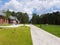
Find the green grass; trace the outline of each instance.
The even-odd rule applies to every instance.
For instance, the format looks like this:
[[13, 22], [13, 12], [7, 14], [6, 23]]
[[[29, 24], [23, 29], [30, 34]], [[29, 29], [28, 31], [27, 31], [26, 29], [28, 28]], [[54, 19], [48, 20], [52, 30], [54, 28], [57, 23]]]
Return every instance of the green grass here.
[[14, 28], [0, 28], [0, 45], [32, 45], [32, 42], [30, 32], [30, 28], [25, 26], [20, 26], [22, 27]]
[[0, 26], [8, 26], [12, 24], [10, 24], [0, 24]]
[[[42, 25], [37, 24], [36, 26], [45, 30], [46, 31], [53, 34], [54, 35], [60, 37], [60, 25], [44, 25], [40, 24]], [[41, 26], [42, 27], [40, 27], [40, 26]]]

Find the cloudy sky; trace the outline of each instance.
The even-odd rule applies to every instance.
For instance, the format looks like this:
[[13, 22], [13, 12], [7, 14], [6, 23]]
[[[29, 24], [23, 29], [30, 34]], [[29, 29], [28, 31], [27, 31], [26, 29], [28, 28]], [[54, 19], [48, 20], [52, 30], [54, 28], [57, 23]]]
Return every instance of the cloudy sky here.
[[9, 9], [11, 11], [16, 11], [16, 12], [18, 11], [23, 12], [27, 12], [31, 17], [32, 12], [33, 13], [41, 14], [51, 12], [60, 11], [60, 0], [0, 0], [0, 9], [7, 10], [5, 9]]

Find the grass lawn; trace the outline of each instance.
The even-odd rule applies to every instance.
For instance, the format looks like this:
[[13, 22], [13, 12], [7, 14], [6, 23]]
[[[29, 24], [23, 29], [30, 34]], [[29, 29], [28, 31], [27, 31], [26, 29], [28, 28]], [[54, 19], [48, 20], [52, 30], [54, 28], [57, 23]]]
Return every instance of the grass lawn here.
[[42, 25], [41, 23], [41, 28], [39, 24], [36, 25], [36, 26], [43, 29], [48, 32], [51, 33], [56, 36], [60, 37], [60, 25]]
[[0, 24], [0, 26], [8, 26], [12, 24], [10, 24]]
[[20, 26], [22, 27], [14, 28], [0, 28], [0, 45], [32, 45], [32, 42], [30, 32], [30, 28], [26, 26]]

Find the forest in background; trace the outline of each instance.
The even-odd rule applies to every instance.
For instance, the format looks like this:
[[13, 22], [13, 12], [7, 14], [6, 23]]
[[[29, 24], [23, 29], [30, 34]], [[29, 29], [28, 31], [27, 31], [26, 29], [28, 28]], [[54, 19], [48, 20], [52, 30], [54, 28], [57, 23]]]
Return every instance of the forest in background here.
[[29, 24], [27, 23], [38, 24], [51, 24], [60, 25], [60, 12], [58, 11], [50, 13], [42, 14], [43, 15], [38, 15], [35, 13], [32, 14], [32, 17], [30, 21], [29, 19], [29, 15], [27, 13], [19, 12], [13, 12], [15, 11], [12, 12], [8, 10], [6, 12], [7, 19], [9, 17], [7, 16], [13, 15], [11, 16], [17, 17], [17, 19], [21, 22], [19, 23], [24, 23]]

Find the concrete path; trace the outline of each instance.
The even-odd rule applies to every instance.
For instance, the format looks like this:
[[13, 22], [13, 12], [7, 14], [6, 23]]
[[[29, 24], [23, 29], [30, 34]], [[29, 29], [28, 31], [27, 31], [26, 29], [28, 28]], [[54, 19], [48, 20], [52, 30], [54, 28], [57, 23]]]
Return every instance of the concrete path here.
[[[0, 27], [7, 28], [13, 28], [21, 26], [24, 26], [24, 24], [17, 24], [19, 25], [14, 25], [4, 26], [0, 26]], [[25, 26], [30, 26], [27, 24], [25, 24]]]
[[[41, 29], [35, 26], [30, 24], [31, 25], [26, 24], [24, 25], [26, 26], [30, 26], [31, 30], [31, 33], [33, 45], [60, 45], [60, 38], [57, 37]], [[25, 24], [19, 24], [20, 25], [16, 25], [6, 26], [0, 26], [1, 27], [14, 27], [12, 28], [22, 26]]]
[[19, 25], [14, 25], [4, 26], [0, 26], [1, 27], [5, 28], [8, 27], [14, 28], [15, 27], [23, 26], [23, 24], [17, 24]]
[[60, 45], [60, 38], [57, 37], [41, 29], [33, 25], [30, 25], [32, 38], [33, 45]]

